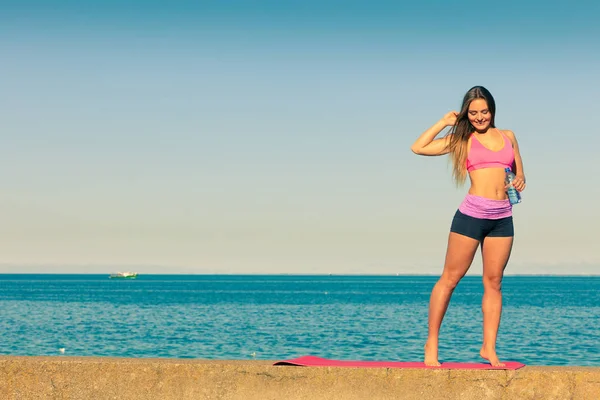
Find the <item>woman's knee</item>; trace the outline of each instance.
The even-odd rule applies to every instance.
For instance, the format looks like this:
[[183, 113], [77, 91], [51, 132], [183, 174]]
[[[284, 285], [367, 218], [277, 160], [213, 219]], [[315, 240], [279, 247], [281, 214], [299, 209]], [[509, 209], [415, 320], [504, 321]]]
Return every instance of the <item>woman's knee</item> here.
[[484, 290], [492, 290], [499, 291], [501, 290], [502, 282], [502, 276], [500, 275], [485, 275], [484, 273], [483, 280]]
[[445, 288], [450, 290], [454, 290], [462, 278], [462, 275], [446, 273], [447, 274], [442, 274], [439, 281]]

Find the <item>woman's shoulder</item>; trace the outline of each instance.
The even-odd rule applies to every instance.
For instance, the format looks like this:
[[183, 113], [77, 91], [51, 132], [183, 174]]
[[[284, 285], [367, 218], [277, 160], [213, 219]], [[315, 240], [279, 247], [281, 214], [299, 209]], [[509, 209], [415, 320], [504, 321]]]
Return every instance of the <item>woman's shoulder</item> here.
[[502, 134], [506, 136], [512, 141], [516, 140], [515, 139], [515, 135], [513, 131], [512, 130], [504, 129], [497, 128], [498, 131], [502, 133]]
[[507, 135], [511, 135], [514, 136], [514, 132], [511, 130], [507, 129], [495, 128], [502, 133]]

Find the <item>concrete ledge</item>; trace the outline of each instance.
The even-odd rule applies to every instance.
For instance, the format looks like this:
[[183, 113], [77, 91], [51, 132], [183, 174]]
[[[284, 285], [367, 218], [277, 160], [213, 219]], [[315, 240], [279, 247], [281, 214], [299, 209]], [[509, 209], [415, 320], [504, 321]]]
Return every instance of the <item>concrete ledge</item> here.
[[140, 359], [85, 357], [32, 357], [0, 356], [0, 399], [77, 399], [94, 400], [113, 399], [124, 400], [241, 399], [245, 400], [318, 399], [382, 399], [429, 399], [460, 400], [483, 399], [488, 400], [503, 399], [574, 399], [591, 400], [600, 398], [600, 367], [526, 367], [516, 371], [392, 369], [362, 369], [348, 368], [273, 366], [271, 361], [228, 361], [161, 359]]

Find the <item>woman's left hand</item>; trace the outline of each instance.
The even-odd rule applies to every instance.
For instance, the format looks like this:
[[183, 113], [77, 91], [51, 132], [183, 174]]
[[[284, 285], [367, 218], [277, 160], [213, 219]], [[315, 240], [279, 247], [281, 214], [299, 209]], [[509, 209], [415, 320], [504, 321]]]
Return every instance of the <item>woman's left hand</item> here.
[[516, 175], [514, 180], [513, 180], [512, 184], [515, 188], [517, 191], [521, 192], [525, 189], [526, 185], [526, 180], [524, 175]]

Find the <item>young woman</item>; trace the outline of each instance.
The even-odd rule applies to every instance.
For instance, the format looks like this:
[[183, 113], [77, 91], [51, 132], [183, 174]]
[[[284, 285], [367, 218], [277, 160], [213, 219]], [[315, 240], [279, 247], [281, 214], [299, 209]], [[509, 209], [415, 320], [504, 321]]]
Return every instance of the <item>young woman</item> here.
[[[501, 281], [512, 250], [514, 231], [512, 217], [512, 207], [506, 194], [505, 167], [511, 168], [517, 177], [512, 184], [520, 192], [526, 188], [522, 161], [517, 140], [513, 132], [496, 128], [494, 121], [496, 109], [494, 100], [490, 92], [482, 86], [475, 86], [468, 91], [464, 97], [460, 112], [450, 112], [421, 135], [410, 148], [416, 154], [426, 156], [437, 156], [449, 154], [453, 163], [453, 176], [457, 184], [463, 184], [469, 174], [471, 185], [467, 194], [455, 214], [451, 224], [443, 273], [432, 290], [429, 308], [428, 333], [424, 361], [427, 366], [440, 366], [438, 359], [438, 340], [440, 327], [454, 289], [470, 267], [477, 249], [481, 245], [483, 261], [483, 277], [484, 293], [482, 301], [483, 321], [483, 344], [479, 354], [494, 366], [504, 366], [499, 360], [495, 349], [502, 308]], [[452, 127], [445, 137], [434, 139], [446, 127]]]

